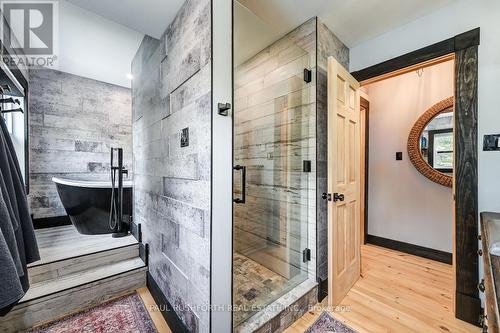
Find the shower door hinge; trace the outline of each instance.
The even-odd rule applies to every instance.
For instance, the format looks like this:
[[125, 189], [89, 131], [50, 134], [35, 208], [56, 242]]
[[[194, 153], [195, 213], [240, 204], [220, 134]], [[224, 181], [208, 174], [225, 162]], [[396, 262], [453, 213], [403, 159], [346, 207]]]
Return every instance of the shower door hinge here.
[[310, 83], [312, 80], [312, 71], [306, 68], [304, 70], [304, 80], [306, 83]]
[[311, 261], [311, 250], [309, 248], [305, 248], [307, 249], [303, 250], [303, 262], [306, 263], [306, 262]]
[[310, 173], [312, 169], [312, 165], [310, 160], [304, 160], [303, 163], [303, 172]]

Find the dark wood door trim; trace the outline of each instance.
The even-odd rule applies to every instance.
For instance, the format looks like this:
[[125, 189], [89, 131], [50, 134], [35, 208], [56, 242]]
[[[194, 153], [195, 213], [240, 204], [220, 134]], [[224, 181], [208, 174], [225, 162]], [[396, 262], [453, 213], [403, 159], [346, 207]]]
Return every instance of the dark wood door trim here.
[[352, 73], [358, 81], [363, 81], [453, 53], [455, 54], [455, 149], [455, 263], [456, 279], [455, 312], [456, 317], [477, 326], [481, 310], [481, 306], [477, 285], [479, 281], [478, 262], [478, 206], [477, 134], [478, 102], [478, 46], [480, 42], [480, 29], [478, 28], [440, 42], [378, 64]]
[[479, 45], [480, 28], [477, 28], [440, 42], [431, 45], [406, 54], [363, 69], [358, 71], [350, 73], [360, 82], [393, 72], [401, 69], [444, 56], [470, 47]]
[[478, 261], [478, 189], [477, 145], [478, 139], [477, 128], [478, 108], [478, 45], [456, 51], [455, 66], [456, 77], [455, 90], [455, 238], [456, 300], [456, 317], [477, 325], [481, 304], [477, 287], [479, 282]]

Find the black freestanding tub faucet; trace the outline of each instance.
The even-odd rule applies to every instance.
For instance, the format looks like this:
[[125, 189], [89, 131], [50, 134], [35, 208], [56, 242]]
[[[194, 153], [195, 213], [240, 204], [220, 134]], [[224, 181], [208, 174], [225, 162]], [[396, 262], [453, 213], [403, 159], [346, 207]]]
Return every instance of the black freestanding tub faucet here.
[[[129, 232], [129, 222], [124, 220], [123, 208], [124, 198], [123, 176], [125, 173], [128, 177], [128, 170], [123, 167], [123, 148], [111, 148], [111, 189], [112, 187], [111, 196], [111, 205], [109, 219], [109, 226], [114, 231], [112, 235], [115, 238], [127, 236]], [[115, 155], [117, 155], [117, 165], [115, 165]]]

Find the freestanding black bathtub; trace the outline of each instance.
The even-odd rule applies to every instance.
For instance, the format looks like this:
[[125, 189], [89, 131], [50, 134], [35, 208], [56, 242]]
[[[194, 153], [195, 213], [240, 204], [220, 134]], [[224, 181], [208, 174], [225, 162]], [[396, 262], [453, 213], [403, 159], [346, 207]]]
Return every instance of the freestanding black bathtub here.
[[[57, 178], [51, 180], [56, 183], [57, 190], [61, 201], [72, 223], [76, 228], [79, 233], [87, 235], [106, 234], [114, 232], [109, 225], [109, 218], [111, 203], [111, 181], [90, 181], [72, 180]], [[127, 221], [132, 212], [132, 181], [124, 181], [124, 192], [123, 203], [124, 221]]]

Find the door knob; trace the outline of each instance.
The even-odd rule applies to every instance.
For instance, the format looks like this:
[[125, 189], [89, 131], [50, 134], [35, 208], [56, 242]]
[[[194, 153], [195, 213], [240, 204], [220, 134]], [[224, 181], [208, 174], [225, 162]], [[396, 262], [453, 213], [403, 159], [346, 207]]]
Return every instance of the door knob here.
[[332, 201], [332, 195], [328, 193], [322, 193], [322, 199], [330, 201]]
[[339, 201], [344, 201], [345, 198], [343, 194], [335, 193], [333, 195], [333, 200], [334, 202]]

